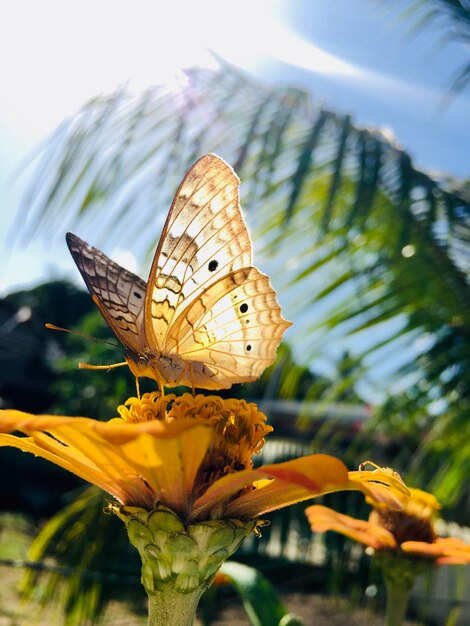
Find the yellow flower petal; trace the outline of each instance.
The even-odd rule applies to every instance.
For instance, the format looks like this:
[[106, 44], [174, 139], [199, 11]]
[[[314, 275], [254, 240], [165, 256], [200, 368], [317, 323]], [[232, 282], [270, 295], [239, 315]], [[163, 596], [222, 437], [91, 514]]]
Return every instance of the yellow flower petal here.
[[[132, 399], [120, 409], [121, 417], [105, 423], [86, 418], [53, 416], [36, 416], [16, 411], [0, 411], [0, 441], [0, 445], [16, 447], [43, 457], [71, 471], [115, 496], [121, 504], [137, 506], [150, 510], [159, 502], [172, 509], [185, 520], [236, 518], [253, 519], [264, 513], [326, 493], [341, 490], [360, 489], [367, 495], [396, 506], [392, 490], [407, 491], [395, 473], [383, 470], [350, 472], [338, 458], [317, 454], [282, 463], [266, 465], [256, 469], [251, 469], [251, 454], [262, 447], [264, 436], [269, 430], [265, 423], [266, 418], [254, 405], [235, 400], [224, 400], [215, 396], [160, 397], [156, 394], [145, 394], [142, 399]], [[7, 433], [20, 430], [28, 437], [18, 437]]]
[[350, 485], [349, 488], [353, 490], [359, 490], [363, 492], [369, 502], [374, 501], [377, 505], [394, 510], [401, 510], [403, 507], [403, 499], [409, 495], [409, 490], [403, 482], [398, 474], [387, 468], [380, 468], [372, 471], [362, 470], [349, 472]]
[[422, 556], [431, 558], [440, 564], [470, 564], [470, 545], [459, 539], [450, 537], [446, 538], [438, 537], [434, 542], [430, 543], [415, 541], [409, 541], [402, 543], [400, 547], [404, 552], [418, 556]]
[[60, 455], [53, 452], [53, 449], [47, 449], [38, 445], [32, 437], [24, 437], [20, 438], [9, 434], [0, 434], [0, 446], [5, 446], [14, 447], [26, 452], [29, 452], [37, 456], [44, 458], [98, 486], [104, 490], [110, 493], [112, 484], [108, 481], [107, 477], [103, 475], [94, 468], [89, 466], [86, 459], [82, 459], [72, 450], [60, 450]]
[[0, 445], [16, 447], [50, 460], [114, 495], [121, 503], [153, 508], [156, 501], [162, 501], [182, 515], [186, 515], [190, 508], [194, 483], [197, 472], [210, 444], [212, 434], [211, 430], [196, 420], [186, 420], [169, 424], [157, 421], [130, 424], [102, 423], [86, 418], [73, 418], [54, 416], [34, 416], [16, 411], [0, 411], [0, 432], [21, 431], [30, 437], [20, 437], [4, 434], [0, 436]]
[[262, 486], [245, 493], [229, 503], [224, 508], [224, 515], [242, 519], [249, 519], [272, 510], [319, 495], [327, 491], [332, 491], [344, 488], [348, 483], [348, 470], [339, 459], [327, 455], [317, 454], [277, 464], [265, 465], [253, 470], [247, 470], [227, 475], [217, 481], [195, 502], [194, 511], [196, 518], [204, 516], [213, 508], [255, 482], [265, 479], [273, 479], [267, 482], [262, 482]]
[[313, 505], [307, 508], [305, 512], [313, 531], [318, 532], [335, 531], [375, 549], [396, 548], [396, 542], [392, 534], [383, 528], [366, 521], [355, 519], [351, 517], [337, 512], [327, 507], [320, 505]]
[[321, 532], [331, 530], [338, 532], [369, 546], [378, 551], [382, 550], [403, 562], [404, 569], [417, 557], [426, 557], [438, 564], [470, 564], [470, 545], [458, 539], [436, 537], [431, 523], [440, 506], [434, 495], [417, 489], [406, 489], [398, 474], [389, 468], [378, 468], [375, 471], [349, 472], [350, 482], [366, 494], [366, 501], [374, 507], [368, 521], [358, 520], [336, 512], [323, 506], [315, 505], [307, 508], [306, 513], [313, 531]]

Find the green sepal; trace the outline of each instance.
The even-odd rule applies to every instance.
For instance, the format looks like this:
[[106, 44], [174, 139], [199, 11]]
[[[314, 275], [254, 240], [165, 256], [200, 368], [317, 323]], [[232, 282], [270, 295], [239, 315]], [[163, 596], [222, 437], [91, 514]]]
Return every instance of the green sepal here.
[[428, 570], [435, 567], [435, 563], [433, 559], [417, 556], [415, 557], [403, 552], [397, 552], [390, 550], [382, 550], [375, 552], [374, 557], [375, 561], [383, 571], [385, 578], [394, 584], [411, 588], [413, 585], [416, 577]]
[[141, 508], [111, 504], [107, 510], [114, 513], [125, 523], [130, 541], [138, 550], [142, 560], [142, 582], [148, 594], [155, 594], [170, 585], [175, 591], [183, 594], [206, 589], [212, 582], [217, 572], [228, 557], [232, 555], [246, 536], [256, 531], [260, 523], [256, 520], [245, 522], [238, 520], [211, 520], [185, 525], [178, 515], [162, 504], [150, 511]]

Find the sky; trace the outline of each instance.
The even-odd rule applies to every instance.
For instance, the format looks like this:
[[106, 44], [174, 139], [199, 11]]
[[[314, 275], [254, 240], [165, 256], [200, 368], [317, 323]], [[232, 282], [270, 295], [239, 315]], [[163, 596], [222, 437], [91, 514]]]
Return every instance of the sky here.
[[[387, 3], [369, 0], [241, 0], [222, 10], [216, 0], [165, 3], [149, 2], [92, 1], [18, 0], [0, 7], [0, 56], [2, 63], [0, 110], [0, 294], [66, 275], [80, 281], [60, 233], [32, 241], [28, 246], [13, 236], [21, 230], [21, 217], [18, 213], [19, 202], [32, 171], [24, 166], [40, 144], [64, 118], [73, 114], [91, 97], [109, 92], [127, 81], [136, 91], [152, 84], [171, 81], [179, 70], [193, 64], [214, 66], [211, 49], [265, 82], [297, 86], [311, 91], [314, 98], [341, 113], [350, 113], [357, 124], [389, 129], [421, 168], [447, 172], [458, 177], [468, 177], [468, 155], [470, 143], [470, 93], [460, 95], [442, 106], [453, 72], [469, 59], [461, 44], [440, 45], [444, 30], [436, 26], [411, 38], [410, 23], [397, 19], [406, 2]], [[125, 242], [115, 253], [133, 260]]]

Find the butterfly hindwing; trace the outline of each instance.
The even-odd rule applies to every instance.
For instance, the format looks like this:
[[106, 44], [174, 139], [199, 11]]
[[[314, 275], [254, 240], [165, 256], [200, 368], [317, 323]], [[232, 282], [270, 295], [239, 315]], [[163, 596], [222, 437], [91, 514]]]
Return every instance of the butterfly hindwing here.
[[222, 277], [240, 268], [251, 266], [251, 240], [239, 206], [239, 179], [230, 166], [217, 156], [210, 153], [198, 160], [187, 173], [175, 196], [155, 255], [150, 274], [145, 309], [147, 340], [160, 350], [165, 350], [166, 337], [171, 326], [185, 308], [206, 289]]
[[144, 319], [143, 311], [146, 289], [146, 283], [140, 278], [122, 267], [107, 257], [104, 253], [88, 244], [72, 233], [67, 233], [66, 238], [69, 249], [94, 301], [97, 305], [106, 321], [117, 337], [128, 349], [137, 354], [145, 349], [145, 334], [143, 330]]
[[[275, 359], [276, 351], [285, 330], [291, 324], [283, 319], [277, 299], [268, 277], [260, 272], [257, 268], [251, 267], [238, 270], [229, 274], [210, 286], [191, 303], [169, 330], [168, 347], [187, 361], [199, 362], [206, 364], [206, 372], [211, 372], [219, 388], [227, 388], [236, 382], [245, 382], [256, 379]], [[193, 383], [198, 386], [197, 379]]]

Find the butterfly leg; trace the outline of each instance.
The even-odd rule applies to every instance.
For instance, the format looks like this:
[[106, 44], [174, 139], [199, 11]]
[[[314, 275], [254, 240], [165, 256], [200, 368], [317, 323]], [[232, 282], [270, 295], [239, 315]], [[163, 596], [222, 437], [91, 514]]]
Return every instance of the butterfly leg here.
[[194, 398], [196, 396], [195, 389], [193, 373], [192, 364], [190, 363], [189, 362], [175, 381], [175, 385], [179, 384], [181, 380], [183, 380], [188, 372], [189, 370], [189, 375], [191, 382], [192, 394]]
[[193, 397], [195, 397], [196, 396], [195, 389], [193, 373], [192, 363], [189, 363], [189, 370], [191, 382], [192, 392]]
[[159, 382], [158, 381], [159, 393], [160, 391], [160, 396], [163, 397], [165, 393], [165, 391], [163, 383]]
[[135, 379], [136, 389], [136, 393], [137, 397], [139, 400], [141, 399], [140, 388], [138, 377], [136, 375]]

